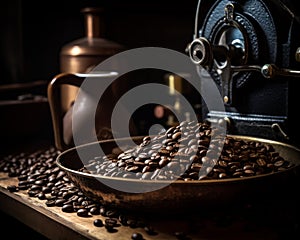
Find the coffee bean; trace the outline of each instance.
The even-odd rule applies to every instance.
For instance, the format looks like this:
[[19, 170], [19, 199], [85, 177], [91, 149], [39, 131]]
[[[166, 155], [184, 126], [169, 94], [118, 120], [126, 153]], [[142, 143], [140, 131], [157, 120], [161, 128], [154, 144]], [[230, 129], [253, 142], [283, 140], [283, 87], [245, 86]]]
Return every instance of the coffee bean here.
[[18, 191], [18, 187], [14, 185], [11, 185], [7, 186], [8, 191], [13, 192], [17, 192]]
[[220, 179], [227, 178], [227, 174], [225, 173], [221, 173], [218, 175]]
[[82, 208], [78, 210], [77, 211], [77, 216], [82, 217], [88, 217], [89, 215], [89, 213], [87, 209], [83, 208]]
[[39, 185], [32, 185], [30, 188], [31, 191], [39, 191], [43, 188]]
[[99, 211], [101, 216], [106, 216], [106, 208], [104, 207], [100, 207], [100, 210]]
[[39, 191], [37, 190], [30, 190], [26, 193], [31, 197], [36, 197], [38, 195]]
[[62, 198], [58, 199], [55, 200], [55, 205], [59, 207], [62, 207], [67, 200]]
[[18, 176], [19, 183], [21, 181], [27, 180], [26, 179], [29, 177], [27, 175], [22, 175]]
[[187, 237], [186, 233], [182, 232], [177, 232], [179, 231], [175, 232], [174, 233], [175, 237], [180, 240], [186, 240], [187, 238]]
[[74, 209], [72, 204], [64, 204], [61, 209], [63, 212], [71, 213], [74, 212]]
[[135, 232], [135, 233], [132, 234], [131, 239], [134, 240], [143, 240], [144, 239], [142, 234], [140, 233]]
[[93, 223], [95, 225], [93, 226], [99, 227], [103, 227], [104, 225], [102, 220], [100, 219], [95, 219]]
[[47, 200], [45, 204], [47, 205], [45, 206], [51, 207], [55, 206], [55, 199], [49, 199], [51, 200]]
[[93, 215], [99, 215], [100, 214], [100, 210], [99, 207], [94, 207], [90, 208], [89, 212]]
[[41, 200], [47, 199], [46, 198], [46, 197], [44, 193], [42, 192], [41, 192], [37, 194], [37, 197]]
[[117, 222], [116, 220], [112, 218], [107, 218], [109, 219], [105, 219], [105, 221], [104, 225], [107, 231], [112, 232], [116, 231], [115, 227], [116, 227]]
[[115, 227], [117, 224], [117, 220], [114, 218], [106, 218], [105, 221], [105, 225], [110, 225], [111, 227]]

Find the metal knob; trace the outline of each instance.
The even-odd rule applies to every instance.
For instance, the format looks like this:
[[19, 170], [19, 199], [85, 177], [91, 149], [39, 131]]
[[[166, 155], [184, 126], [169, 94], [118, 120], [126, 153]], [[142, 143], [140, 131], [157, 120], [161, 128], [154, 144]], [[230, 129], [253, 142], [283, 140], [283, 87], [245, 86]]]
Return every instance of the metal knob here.
[[244, 54], [244, 53], [240, 46], [238, 47], [234, 45], [216, 45], [209, 42], [209, 40], [203, 37], [199, 37], [201, 38], [194, 39], [190, 45], [189, 43], [188, 49], [189, 55], [193, 63], [200, 65], [204, 67], [211, 67], [214, 59], [218, 66], [218, 67], [222, 68], [225, 62], [229, 60], [236, 62], [240, 62]]
[[188, 49], [189, 55], [193, 63], [197, 64], [195, 65], [200, 65], [205, 66], [210, 65], [210, 64], [212, 60], [212, 49], [210, 44], [208, 40], [205, 38], [199, 37], [201, 38], [194, 39], [191, 44], [190, 44]]

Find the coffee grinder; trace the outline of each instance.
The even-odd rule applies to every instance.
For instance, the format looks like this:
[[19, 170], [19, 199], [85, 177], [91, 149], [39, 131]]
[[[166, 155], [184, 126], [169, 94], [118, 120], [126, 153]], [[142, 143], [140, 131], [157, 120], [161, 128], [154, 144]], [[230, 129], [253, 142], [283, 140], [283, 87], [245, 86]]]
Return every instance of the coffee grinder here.
[[299, 95], [300, 83], [300, 30], [299, 17], [293, 6], [296, 2], [273, 0], [221, 0], [215, 1], [199, 0], [197, 7], [193, 40], [188, 44], [187, 51], [191, 60], [200, 70], [205, 69], [216, 84], [224, 101], [225, 112], [220, 112], [205, 108], [205, 103], [202, 104], [202, 114], [204, 119], [226, 119], [229, 134], [255, 136], [293, 144], [300, 146], [300, 129], [298, 119], [298, 108], [297, 104]]

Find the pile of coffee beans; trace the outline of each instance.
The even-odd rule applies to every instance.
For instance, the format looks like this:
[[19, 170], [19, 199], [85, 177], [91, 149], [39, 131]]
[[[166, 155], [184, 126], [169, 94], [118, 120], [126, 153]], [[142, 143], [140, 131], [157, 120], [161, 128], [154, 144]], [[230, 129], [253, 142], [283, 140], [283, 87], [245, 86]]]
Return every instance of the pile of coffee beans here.
[[271, 144], [261, 142], [235, 138], [229, 136], [225, 136], [218, 127], [213, 127], [207, 122], [202, 123], [186, 121], [177, 126], [170, 127], [167, 131], [163, 131], [157, 135], [152, 137], [148, 136], [144, 137], [142, 143], [137, 146], [125, 150], [118, 154], [108, 154], [104, 156], [98, 156], [88, 161], [79, 171], [113, 177], [126, 177], [147, 180], [173, 180], [175, 179], [187, 181], [206, 179], [221, 179], [246, 177], [270, 173], [284, 170], [293, 166], [293, 164], [282, 157], [274, 148]]
[[[126, 215], [119, 210], [109, 206], [101, 204], [84, 195], [69, 179], [66, 173], [57, 166], [55, 161], [60, 151], [53, 147], [28, 153], [20, 153], [3, 157], [0, 162], [0, 172], [7, 173], [9, 177], [13, 177], [18, 179], [18, 185], [7, 185], [7, 189], [11, 192], [25, 191], [30, 197], [39, 199], [45, 201], [46, 207], [60, 207], [63, 212], [70, 213], [76, 213], [78, 217], [83, 218], [100, 215], [106, 219], [103, 221], [99, 218], [95, 219], [92, 223], [95, 227], [103, 227], [109, 232], [116, 232], [118, 226], [127, 226], [133, 228], [143, 228], [146, 233], [150, 235], [157, 234], [151, 226], [146, 224], [144, 220], [133, 216]], [[135, 232], [131, 239], [140, 239], [141, 233]]]

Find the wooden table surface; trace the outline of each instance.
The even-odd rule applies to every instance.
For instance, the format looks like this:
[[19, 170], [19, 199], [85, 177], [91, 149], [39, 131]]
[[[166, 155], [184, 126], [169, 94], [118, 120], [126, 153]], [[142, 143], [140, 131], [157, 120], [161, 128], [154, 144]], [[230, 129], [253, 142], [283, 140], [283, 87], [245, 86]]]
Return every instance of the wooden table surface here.
[[[215, 240], [238, 239], [281, 239], [277, 236], [284, 231], [276, 225], [273, 226], [270, 222], [264, 224], [261, 219], [265, 217], [267, 220], [266, 214], [269, 210], [257, 216], [252, 216], [251, 221], [242, 217], [236, 218], [240, 213], [235, 213], [235, 220], [229, 224], [221, 225], [219, 220], [228, 216], [221, 214], [220, 218], [216, 218], [215, 215], [210, 217], [196, 216], [191, 215], [166, 217], [141, 216], [141, 218], [145, 218], [152, 227], [156, 230], [157, 234], [152, 236], [146, 233], [143, 228], [135, 228], [121, 225], [115, 228], [117, 230], [112, 233], [107, 231], [104, 227], [95, 227], [92, 222], [98, 218], [104, 221], [106, 217], [99, 215], [95, 215], [88, 217], [80, 217], [75, 213], [67, 213], [62, 211], [60, 207], [50, 207], [46, 206], [45, 201], [37, 198], [30, 197], [25, 190], [14, 192], [7, 191], [7, 185], [18, 185], [18, 179], [10, 177], [5, 173], [0, 173], [0, 210], [16, 219], [50, 239], [87, 239], [108, 240], [113, 239], [128, 240], [132, 239], [132, 233], [137, 232], [143, 235], [144, 240], [159, 239], [163, 240], [180, 239], [173, 233], [178, 232], [186, 232], [188, 237], [182, 239], [190, 240], [194, 239], [205, 240], [211, 239]], [[280, 221], [285, 221], [281, 216]], [[274, 222], [279, 222], [275, 219]]]

